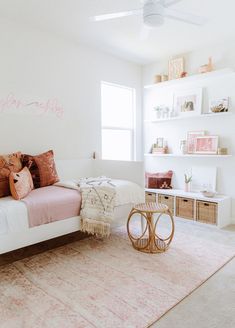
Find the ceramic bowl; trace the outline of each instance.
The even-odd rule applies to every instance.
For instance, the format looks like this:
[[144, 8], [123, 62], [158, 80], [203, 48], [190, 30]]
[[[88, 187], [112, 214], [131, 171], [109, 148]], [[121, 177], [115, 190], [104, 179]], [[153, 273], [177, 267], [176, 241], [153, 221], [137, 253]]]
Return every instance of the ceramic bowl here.
[[204, 197], [213, 198], [216, 194], [216, 193], [212, 191], [208, 191], [204, 190], [206, 191], [201, 191], [201, 192]]

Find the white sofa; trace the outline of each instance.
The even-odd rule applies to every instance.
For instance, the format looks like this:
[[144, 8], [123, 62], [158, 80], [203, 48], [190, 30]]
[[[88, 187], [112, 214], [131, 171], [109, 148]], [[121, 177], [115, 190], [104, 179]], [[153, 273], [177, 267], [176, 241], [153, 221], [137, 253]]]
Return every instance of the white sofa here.
[[[11, 222], [6, 222], [13, 227], [4, 233], [4, 228], [1, 232], [1, 220], [0, 223], [0, 254], [1, 254], [30, 245], [80, 230], [80, 217], [78, 216], [47, 224], [32, 228], [29, 228], [23, 217], [23, 212], [27, 210], [22, 202], [16, 201], [10, 197], [0, 198], [0, 209], [4, 207], [9, 212], [15, 213], [13, 211], [15, 206], [17, 206], [17, 217], [12, 216]], [[57, 171], [61, 180], [75, 179], [81, 177], [87, 177], [104, 175], [114, 179], [128, 180], [137, 184], [144, 188], [144, 167], [142, 162], [105, 161], [103, 160], [81, 159], [75, 160], [56, 160]], [[132, 204], [124, 204], [126, 205], [116, 207], [114, 212], [115, 216], [115, 220], [114, 225], [119, 225], [125, 223], [128, 214], [131, 208]]]

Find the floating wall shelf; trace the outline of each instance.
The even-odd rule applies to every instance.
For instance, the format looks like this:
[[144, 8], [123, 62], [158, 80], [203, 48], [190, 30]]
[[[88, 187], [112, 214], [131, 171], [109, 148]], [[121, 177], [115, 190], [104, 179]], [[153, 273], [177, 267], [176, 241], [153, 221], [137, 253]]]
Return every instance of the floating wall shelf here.
[[203, 113], [199, 115], [189, 116], [180, 116], [165, 118], [156, 119], [152, 120], [145, 120], [145, 123], [154, 123], [163, 122], [179, 120], [189, 119], [200, 118], [208, 118], [226, 116], [230, 116], [234, 114], [234, 113], [230, 111], [230, 112], [212, 113]]
[[228, 158], [234, 156], [232, 155], [223, 155], [201, 154], [184, 154], [186, 155], [180, 154], [152, 154], [148, 153], [143, 156], [148, 157], [170, 157], [191, 158], [200, 158], [204, 157], [209, 158]]
[[208, 79], [212, 78], [221, 77], [229, 75], [235, 74], [234, 70], [230, 68], [226, 68], [224, 69], [218, 70], [202, 74], [197, 74], [189, 76], [184, 78], [176, 79], [149, 85], [144, 86], [145, 89], [157, 88], [168, 87], [181, 84], [195, 82], [195, 81], [199, 81], [204, 79]]

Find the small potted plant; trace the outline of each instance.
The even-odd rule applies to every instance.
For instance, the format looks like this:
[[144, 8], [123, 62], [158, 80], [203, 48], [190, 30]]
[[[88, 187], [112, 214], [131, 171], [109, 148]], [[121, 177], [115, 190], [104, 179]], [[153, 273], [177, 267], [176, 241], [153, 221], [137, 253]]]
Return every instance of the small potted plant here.
[[162, 107], [161, 106], [157, 106], [153, 108], [155, 109], [154, 110], [156, 114], [157, 119], [160, 119], [162, 115]]
[[191, 187], [192, 175], [184, 173], [186, 174], [184, 174], [185, 182], [185, 192], [190, 192]]

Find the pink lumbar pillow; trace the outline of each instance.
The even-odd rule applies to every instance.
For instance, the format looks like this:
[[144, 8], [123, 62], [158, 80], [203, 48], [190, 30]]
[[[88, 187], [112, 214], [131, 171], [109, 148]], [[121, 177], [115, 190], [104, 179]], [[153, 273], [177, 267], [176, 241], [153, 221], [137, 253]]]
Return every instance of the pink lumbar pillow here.
[[34, 187], [32, 177], [28, 168], [24, 167], [21, 171], [17, 173], [11, 172], [9, 178], [11, 194], [14, 199], [19, 200], [25, 197], [32, 191]]

